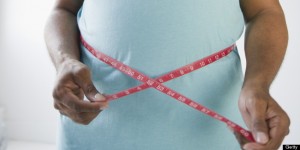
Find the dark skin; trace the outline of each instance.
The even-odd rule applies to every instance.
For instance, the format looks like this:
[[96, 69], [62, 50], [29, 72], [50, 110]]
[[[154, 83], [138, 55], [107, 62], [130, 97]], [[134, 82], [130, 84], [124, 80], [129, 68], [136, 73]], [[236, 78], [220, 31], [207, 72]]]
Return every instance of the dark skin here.
[[[103, 95], [99, 94], [99, 93], [94, 86], [91, 80], [91, 76], [90, 71], [87, 66], [79, 62], [78, 31], [76, 19], [76, 14], [83, 2], [79, 0], [58, 0], [56, 3], [45, 29], [45, 38], [50, 55], [57, 71], [57, 79], [55, 87], [53, 91], [54, 103], [54, 107], [62, 114], [66, 115], [74, 121], [78, 123], [88, 125], [104, 108], [108, 107], [108, 103]], [[89, 101], [83, 101], [84, 95], [86, 96]]]
[[[243, 149], [252, 150], [275, 150], [279, 148], [284, 138], [289, 132], [290, 121], [288, 116], [285, 112], [271, 96], [269, 92], [269, 88], [277, 73], [284, 57], [287, 45], [288, 37], [287, 29], [283, 12], [278, 0], [240, 0], [240, 4], [245, 20], [246, 25], [245, 44], [245, 51], [247, 64], [244, 82], [239, 100], [239, 105], [240, 111], [246, 124], [252, 133], [256, 142], [249, 142], [237, 132], [233, 131]], [[53, 91], [54, 103], [55, 108], [61, 113], [67, 116], [77, 123], [84, 124], [89, 124], [104, 109], [109, 105], [104, 96], [99, 93], [94, 86], [91, 80], [91, 74], [89, 69], [79, 61], [79, 34], [76, 19], [76, 13], [83, 4], [83, 0], [57, 0], [54, 8], [45, 29], [45, 38], [49, 53], [56, 68], [57, 72], [57, 80], [56, 85]], [[84, 94], [89, 101], [83, 101]]]
[[[247, 28], [246, 27], [245, 42], [245, 51], [247, 64], [244, 82], [239, 101], [239, 107], [244, 120], [246, 124], [252, 133], [257, 143], [250, 143], [244, 144], [245, 142], [242, 143], [244, 149], [255, 150], [274, 150], [279, 148], [284, 138], [289, 132], [289, 128], [290, 122], [289, 118], [285, 112], [271, 96], [269, 92], [269, 88], [279, 69], [286, 51], [288, 35], [283, 11], [278, 0], [240, 0], [240, 4], [243, 12]], [[235, 132], [239, 141], [245, 141], [245, 139]]]

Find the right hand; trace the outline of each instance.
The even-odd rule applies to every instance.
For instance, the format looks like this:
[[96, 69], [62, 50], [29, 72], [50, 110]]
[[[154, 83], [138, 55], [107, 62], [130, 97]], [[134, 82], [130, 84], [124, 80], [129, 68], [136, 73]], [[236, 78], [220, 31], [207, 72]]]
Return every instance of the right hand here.
[[[104, 109], [108, 107], [108, 102], [105, 97], [98, 92], [94, 86], [91, 80], [91, 75], [90, 71], [87, 66], [83, 64], [77, 60], [68, 60], [62, 64], [57, 70], [57, 81], [54, 90], [53, 89], [54, 106], [60, 113], [67, 116], [75, 122], [81, 124], [87, 125]], [[84, 95], [86, 96], [89, 101], [84, 100]]]

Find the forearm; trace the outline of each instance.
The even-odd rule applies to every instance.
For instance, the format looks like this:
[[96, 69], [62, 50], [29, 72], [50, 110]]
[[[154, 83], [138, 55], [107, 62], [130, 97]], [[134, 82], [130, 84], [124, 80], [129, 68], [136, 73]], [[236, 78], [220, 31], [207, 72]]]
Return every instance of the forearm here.
[[60, 8], [55, 8], [49, 18], [45, 28], [45, 39], [49, 54], [57, 70], [61, 64], [67, 60], [73, 59], [78, 60], [79, 60], [80, 56], [79, 52], [79, 48], [78, 33], [79, 35], [76, 19], [76, 15], [73, 13], [64, 9]]
[[281, 9], [270, 9], [268, 10], [262, 11], [259, 13], [248, 22], [245, 37], [245, 49], [246, 59], [247, 63], [246, 68], [245, 78], [243, 87], [253, 87], [258, 88], [264, 90], [268, 90], [279, 69], [284, 57], [287, 45], [288, 38], [288, 34], [285, 21], [284, 15]]

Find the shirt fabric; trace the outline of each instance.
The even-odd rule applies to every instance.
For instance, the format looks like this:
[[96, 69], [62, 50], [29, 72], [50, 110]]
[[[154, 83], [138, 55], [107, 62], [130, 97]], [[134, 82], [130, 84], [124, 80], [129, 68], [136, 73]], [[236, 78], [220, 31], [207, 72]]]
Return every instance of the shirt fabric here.
[[[86, 0], [78, 14], [78, 24], [81, 34], [88, 43], [96, 49], [153, 78], [158, 77], [180, 67], [200, 59], [235, 43], [242, 33], [244, 28], [244, 22], [238, 0]], [[58, 146], [60, 150], [198, 150], [204, 149], [213, 150], [238, 150], [240, 147], [234, 136], [227, 128], [225, 124], [203, 114], [154, 89], [150, 88], [143, 91], [110, 102], [109, 108], [104, 110], [88, 125], [80, 125], [75, 123], [66, 116], [61, 116]], [[237, 48], [231, 54], [201, 69], [165, 83], [165, 85], [228, 118], [238, 124], [244, 126], [237, 104], [243, 78], [240, 61]], [[91, 70], [93, 83], [100, 92], [106, 94], [112, 94], [140, 84], [140, 82], [128, 76], [100, 61], [91, 54], [81, 45], [81, 59]]]

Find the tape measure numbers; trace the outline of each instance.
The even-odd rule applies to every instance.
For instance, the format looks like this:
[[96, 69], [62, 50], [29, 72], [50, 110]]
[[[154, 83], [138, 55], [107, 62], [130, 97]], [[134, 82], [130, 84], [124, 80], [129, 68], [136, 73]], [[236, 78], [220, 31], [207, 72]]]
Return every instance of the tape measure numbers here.
[[105, 63], [118, 70], [131, 77], [144, 83], [140, 85], [111, 95], [107, 95], [108, 100], [113, 100], [141, 91], [150, 87], [154, 88], [159, 91], [173, 98], [178, 101], [187, 105], [192, 108], [197, 110], [213, 118], [225, 123], [236, 131], [240, 133], [247, 139], [253, 142], [255, 141], [251, 133], [247, 130], [236, 124], [225, 117], [202, 105], [175, 91], [163, 85], [164, 82], [171, 80], [189, 73], [203, 67], [208, 65], [226, 56], [231, 52], [232, 52], [236, 45], [232, 45], [218, 52], [204, 58], [182, 67], [155, 79], [150, 78], [147, 76], [128, 66], [99, 51], [96, 50], [85, 41], [81, 35], [80, 39], [84, 47], [92, 54], [97, 58]]

